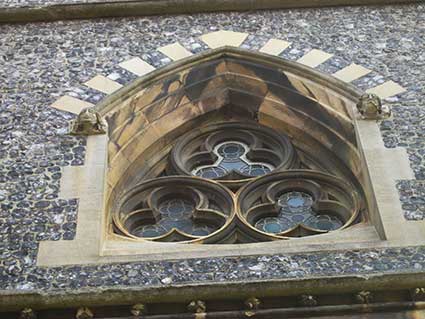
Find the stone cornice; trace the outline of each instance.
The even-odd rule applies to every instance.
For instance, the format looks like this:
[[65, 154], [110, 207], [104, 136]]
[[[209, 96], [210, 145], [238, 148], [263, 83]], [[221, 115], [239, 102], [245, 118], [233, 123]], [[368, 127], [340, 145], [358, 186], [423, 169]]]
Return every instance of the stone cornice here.
[[[345, 295], [354, 295], [361, 291], [372, 291], [376, 293], [401, 292], [400, 296], [391, 300], [396, 302], [421, 301], [412, 292], [418, 287], [422, 287], [425, 283], [425, 278], [423, 273], [390, 274], [379, 273], [366, 275], [306, 278], [265, 280], [246, 282], [240, 281], [234, 282], [186, 284], [177, 284], [161, 287], [120, 287], [100, 289], [84, 289], [76, 290], [60, 289], [47, 292], [39, 291], [0, 291], [0, 311], [17, 311], [26, 307], [38, 310], [57, 308], [78, 307], [83, 304], [88, 307], [105, 305], [112, 306], [141, 302], [146, 304], [155, 303], [187, 303], [191, 300], [198, 299], [207, 301], [212, 300], [230, 299], [237, 300], [247, 298], [254, 295], [260, 298], [288, 298], [300, 296], [306, 292], [315, 296], [333, 296], [334, 301]], [[333, 303], [337, 305], [344, 304], [342, 297], [341, 302]]]
[[126, 1], [114, 0], [107, 0], [100, 2], [89, 1], [85, 3], [71, 2], [67, 0], [62, 0], [55, 4], [28, 4], [10, 5], [7, 7], [0, 7], [0, 23], [20, 23], [42, 21], [52, 21], [76, 19], [85, 19], [115, 17], [140, 16], [174, 14], [183, 14], [224, 11], [243, 11], [273, 9], [299, 8], [318, 7], [345, 6], [372, 5], [384, 5], [403, 4], [421, 2], [420, 0], [323, 0], [319, 1], [315, 0], [259, 0], [255, 1], [237, 0], [152, 0], [130, 0]]

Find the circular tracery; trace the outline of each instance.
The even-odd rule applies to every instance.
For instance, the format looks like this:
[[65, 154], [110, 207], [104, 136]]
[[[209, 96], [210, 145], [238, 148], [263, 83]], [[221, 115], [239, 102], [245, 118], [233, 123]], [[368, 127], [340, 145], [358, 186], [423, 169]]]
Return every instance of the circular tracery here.
[[264, 238], [281, 238], [317, 234], [344, 228], [353, 222], [359, 213], [360, 205], [357, 193], [352, 191], [351, 187], [339, 178], [319, 172], [307, 170], [294, 170], [278, 173], [273, 173], [258, 179], [244, 186], [237, 194], [238, 198], [237, 209], [239, 216], [246, 226], [250, 228], [252, 233]]
[[295, 227], [298, 225], [304, 225], [310, 228], [319, 230], [320, 231], [329, 231], [338, 229], [343, 226], [343, 222], [340, 217], [322, 212], [318, 215], [313, 209], [314, 199], [307, 193], [296, 191], [291, 191], [284, 194], [277, 199], [277, 203], [279, 212], [277, 217], [267, 217], [259, 219], [255, 224], [255, 228], [256, 228], [267, 233], [282, 233]]
[[216, 155], [217, 159], [213, 164], [197, 166], [192, 170], [192, 175], [210, 179], [219, 179], [233, 172], [236, 172], [241, 175], [251, 176], [252, 177], [261, 176], [271, 172], [275, 168], [272, 164], [268, 163], [253, 162], [247, 158], [247, 154], [250, 150], [249, 146], [239, 141], [227, 140], [215, 146], [213, 150], [213, 154]]
[[187, 242], [206, 241], [218, 241], [220, 236], [224, 236], [223, 230], [233, 217], [233, 199], [230, 191], [218, 184], [197, 178], [185, 177], [164, 177], [147, 181], [136, 186], [124, 196], [118, 211], [114, 216], [114, 223], [118, 231], [124, 235], [135, 239], [140, 238], [156, 241]]
[[275, 170], [296, 168], [298, 164], [296, 153], [289, 139], [284, 134], [278, 134], [272, 130], [256, 123], [231, 122], [211, 125], [191, 132], [185, 135], [176, 143], [171, 153], [172, 170], [178, 174], [198, 176], [204, 178], [216, 180], [228, 186], [233, 189], [256, 177], [265, 175]]
[[[124, 196], [113, 218], [116, 232], [129, 238], [165, 242], [212, 243], [253, 242], [304, 236], [323, 233], [345, 228], [355, 221], [361, 206], [359, 197], [353, 187], [337, 177], [316, 171], [296, 169], [300, 164], [293, 146], [287, 137], [268, 128], [254, 123], [243, 123], [235, 122], [211, 125], [192, 131], [181, 138], [174, 146], [171, 152], [171, 167], [168, 175], [190, 175], [188, 176], [168, 176], [146, 181], [137, 185]], [[235, 195], [230, 191], [240, 189]]]
[[162, 236], [172, 231], [174, 228], [193, 236], [206, 236], [218, 229], [213, 225], [203, 224], [199, 222], [195, 222], [192, 217], [195, 211], [195, 203], [186, 199], [182, 199], [177, 196], [175, 198], [167, 200], [161, 203], [158, 208], [160, 215], [156, 224], [143, 224], [130, 232], [137, 237], [146, 238], [150, 238]]

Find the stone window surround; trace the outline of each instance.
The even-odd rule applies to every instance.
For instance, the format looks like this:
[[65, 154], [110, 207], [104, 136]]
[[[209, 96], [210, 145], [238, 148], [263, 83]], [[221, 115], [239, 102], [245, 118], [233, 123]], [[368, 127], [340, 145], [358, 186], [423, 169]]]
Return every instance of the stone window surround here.
[[[354, 120], [359, 142], [364, 154], [383, 228], [378, 229], [380, 238], [367, 238], [362, 231], [351, 234], [357, 238], [340, 238], [336, 233], [308, 239], [302, 239], [252, 244], [234, 245], [206, 246], [198, 245], [143, 243], [143, 250], [137, 245], [133, 248], [133, 243], [124, 241], [109, 241], [104, 231], [105, 225], [100, 222], [103, 215], [103, 197], [106, 165], [108, 135], [88, 136], [85, 165], [78, 167], [65, 167], [62, 174], [60, 198], [79, 198], [79, 208], [76, 238], [72, 241], [40, 242], [38, 265], [43, 266], [89, 263], [104, 263], [118, 261], [147, 260], [223, 256], [287, 253], [291, 252], [329, 250], [329, 243], [332, 243], [332, 250], [384, 247], [410, 246], [425, 243], [425, 237], [422, 230], [424, 226], [422, 221], [408, 221], [404, 219], [395, 184], [398, 179], [414, 179], [406, 152], [403, 148], [388, 149], [384, 147], [376, 121], [366, 121], [358, 118]], [[360, 96], [360, 92], [350, 85], [334, 78], [293, 62], [283, 61], [279, 58], [267, 56], [268, 59], [274, 59], [286, 65], [291, 73], [306, 72], [312, 80], [327, 83], [331, 86], [347, 90], [354, 96]], [[193, 56], [177, 62], [143, 76], [127, 87], [111, 96], [97, 106], [99, 110], [108, 105], [122, 101], [124, 93], [130, 91], [136, 84], [147, 83], [156, 77], [184, 63], [195, 61], [197, 57]], [[214, 50], [217, 55], [227, 51], [239, 51], [237, 49], [225, 47]]]

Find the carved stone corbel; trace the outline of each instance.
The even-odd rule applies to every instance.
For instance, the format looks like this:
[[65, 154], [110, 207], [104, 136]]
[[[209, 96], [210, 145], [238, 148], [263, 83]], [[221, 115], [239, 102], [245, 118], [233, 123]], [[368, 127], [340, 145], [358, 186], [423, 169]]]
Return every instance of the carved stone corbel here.
[[315, 296], [306, 294], [304, 294], [299, 297], [299, 303], [303, 306], [311, 307], [319, 305], [318, 304], [318, 302]]
[[425, 301], [425, 288], [417, 287], [419, 288], [415, 288], [410, 291], [410, 294], [413, 301]]
[[199, 300], [195, 300], [190, 302], [187, 307], [188, 311], [192, 312], [193, 313], [205, 313], [206, 311], [206, 305], [204, 301]]
[[374, 120], [379, 119], [383, 119], [387, 118], [391, 116], [391, 111], [389, 107], [385, 105], [382, 105], [381, 99], [377, 95], [370, 93], [366, 93], [361, 96], [356, 106], [363, 119], [369, 119]]
[[251, 297], [246, 300], [245, 301], [244, 303], [247, 308], [251, 310], [256, 310], [260, 308], [261, 302], [258, 298], [254, 297]]
[[245, 314], [247, 317], [251, 317], [255, 315], [255, 311], [259, 309], [261, 304], [261, 302], [258, 298], [254, 297], [251, 297], [244, 301], [245, 306], [249, 309], [246, 312], [245, 310]]
[[88, 308], [86, 307], [82, 307], [78, 309], [75, 318], [78, 319], [92, 319], [94, 317], [94, 313]]
[[355, 295], [355, 299], [357, 303], [365, 304], [369, 304], [373, 302], [373, 296], [372, 292], [368, 291], [361, 291]]
[[30, 308], [24, 308], [21, 312], [19, 316], [19, 319], [36, 319], [37, 317], [36, 313]]
[[137, 304], [133, 305], [130, 311], [133, 316], [140, 316], [146, 313], [146, 306], [143, 304]]
[[107, 125], [105, 120], [101, 116], [94, 108], [84, 108], [79, 114], [76, 119], [71, 122], [70, 129], [70, 135], [83, 135], [87, 136], [90, 135], [94, 135], [105, 134], [107, 129]]

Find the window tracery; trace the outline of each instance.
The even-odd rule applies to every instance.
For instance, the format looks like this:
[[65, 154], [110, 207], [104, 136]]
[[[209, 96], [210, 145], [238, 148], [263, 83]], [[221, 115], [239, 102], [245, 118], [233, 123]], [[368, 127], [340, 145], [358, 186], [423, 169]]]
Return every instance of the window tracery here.
[[219, 184], [201, 178], [172, 176], [154, 179], [138, 185], [132, 189], [125, 195], [121, 204], [119, 213], [114, 216], [114, 221], [118, 232], [131, 238], [141, 238], [154, 241], [175, 242], [195, 242], [201, 240], [211, 242], [218, 241], [222, 236], [221, 231], [232, 221], [234, 214], [234, 201], [232, 192]]
[[115, 232], [132, 239], [164, 242], [205, 243], [228, 243], [265, 241], [320, 234], [348, 227], [358, 218], [362, 206], [360, 196], [351, 184], [338, 177], [309, 168], [307, 164], [300, 161], [296, 150], [288, 136], [257, 123], [227, 122], [200, 127], [185, 134], [174, 144], [169, 156], [169, 164], [164, 176], [149, 180], [136, 185], [124, 196], [114, 217]]
[[291, 170], [283, 172], [274, 173], [256, 180], [244, 186], [237, 194], [237, 210], [242, 220], [254, 230], [263, 234], [270, 239], [275, 238], [295, 237], [329, 232], [349, 226], [358, 216], [360, 209], [360, 201], [357, 193], [353, 191], [351, 186], [335, 176], [311, 170]]
[[283, 170], [298, 167], [297, 155], [292, 144], [286, 135], [277, 133], [271, 129], [257, 124], [236, 122], [214, 124], [192, 131], [177, 142], [171, 153], [172, 172], [181, 175], [191, 175], [216, 180], [234, 189], [253, 178], [267, 174], [275, 170]]

